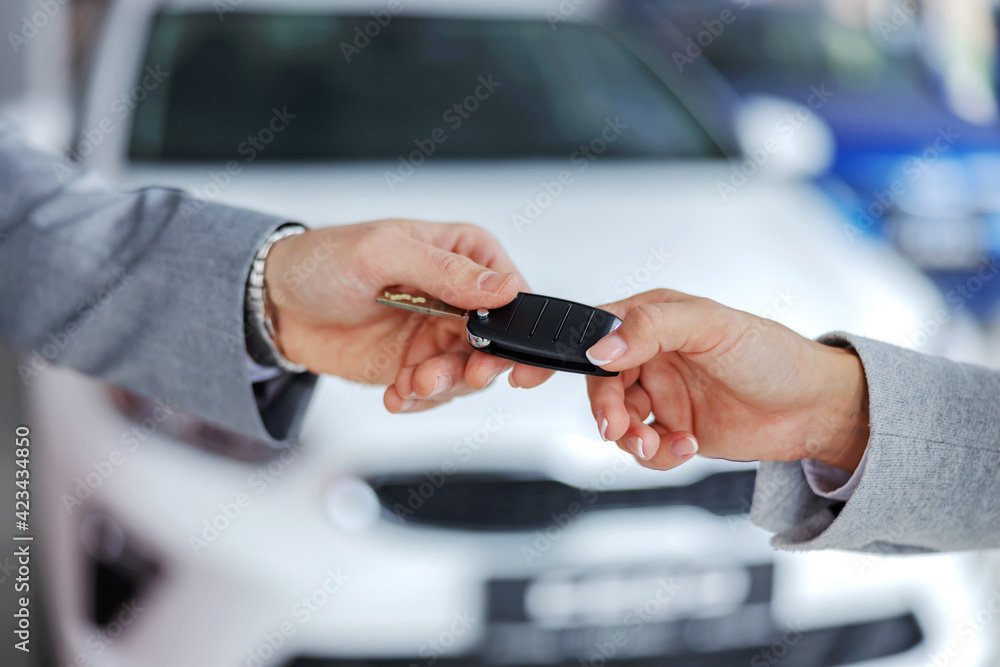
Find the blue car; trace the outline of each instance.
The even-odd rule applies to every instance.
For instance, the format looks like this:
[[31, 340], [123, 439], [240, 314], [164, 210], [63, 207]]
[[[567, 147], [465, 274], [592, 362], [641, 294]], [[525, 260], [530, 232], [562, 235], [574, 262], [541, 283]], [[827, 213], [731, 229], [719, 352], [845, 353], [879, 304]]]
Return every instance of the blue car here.
[[948, 106], [941, 81], [925, 58], [919, 15], [897, 14], [855, 25], [828, 13], [820, 3], [779, 4], [734, 0], [660, 0], [656, 2], [619, 2], [617, 19], [627, 33], [654, 46], [663, 70], [682, 77], [696, 67], [708, 65], [725, 78], [740, 98], [766, 94], [803, 102], [816, 86], [824, 86], [833, 94], [817, 111], [835, 135], [837, 153], [828, 175], [819, 180], [854, 222], [858, 233], [879, 237], [896, 245], [934, 280], [957, 309], [957, 298], [982, 320], [996, 320], [1000, 314], [1000, 280], [992, 281], [997, 272], [993, 259], [1000, 250], [1000, 198], [994, 185], [1000, 173], [1000, 125], [979, 125], [963, 120]]

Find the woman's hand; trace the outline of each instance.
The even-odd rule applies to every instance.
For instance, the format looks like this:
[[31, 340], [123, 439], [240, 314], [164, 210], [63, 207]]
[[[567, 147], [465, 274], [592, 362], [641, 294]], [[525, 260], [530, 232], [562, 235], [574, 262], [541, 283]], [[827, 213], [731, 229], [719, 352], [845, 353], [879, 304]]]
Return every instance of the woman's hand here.
[[374, 299], [386, 288], [418, 290], [463, 309], [495, 308], [506, 304], [527, 287], [498, 242], [486, 230], [467, 224], [445, 224], [406, 220], [387, 220], [346, 226], [322, 228], [283, 240], [272, 246], [265, 268], [265, 279], [274, 308], [279, 347], [290, 361], [303, 364], [313, 372], [330, 374], [365, 383], [388, 385], [383, 402], [391, 412], [409, 412], [428, 408], [489, 384], [496, 376], [514, 364], [473, 350], [468, 344], [463, 323], [378, 305]]
[[[851, 472], [857, 467], [868, 441], [867, 388], [860, 360], [850, 351], [813, 342], [776, 323], [699, 298], [667, 290], [657, 290], [603, 307], [623, 319], [623, 326], [594, 345], [587, 353], [593, 363], [622, 375], [612, 378], [588, 378], [588, 392], [600, 435], [633, 453], [645, 467], [664, 470], [677, 466], [698, 452], [705, 456], [724, 459], [785, 461], [812, 458]], [[535, 386], [549, 374], [521, 366], [510, 375], [514, 386]]]

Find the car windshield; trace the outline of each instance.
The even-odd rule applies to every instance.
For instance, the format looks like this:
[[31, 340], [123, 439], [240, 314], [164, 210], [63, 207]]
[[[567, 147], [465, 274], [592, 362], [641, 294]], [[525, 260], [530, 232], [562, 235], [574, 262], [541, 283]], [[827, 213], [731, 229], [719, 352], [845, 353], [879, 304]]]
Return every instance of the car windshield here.
[[[851, 27], [835, 22], [816, 10], [783, 8], [778, 10], [764, 7], [742, 10], [726, 4], [734, 17], [724, 28], [724, 35], [705, 46], [705, 52], [718, 70], [738, 83], [758, 83], [764, 79], [774, 85], [797, 89], [821, 82], [829, 82], [841, 90], [864, 94], [872, 93], [887, 97], [900, 94], [919, 96], [926, 92], [925, 69], [910, 46], [876, 38], [868, 29]], [[695, 36], [706, 29], [705, 22], [718, 18], [720, 4], [679, 3], [670, 7], [670, 17], [686, 35]]]
[[365, 26], [372, 32], [372, 16], [230, 13], [222, 21], [213, 13], [160, 13], [152, 28], [146, 66], [167, 73], [136, 110], [129, 153], [133, 161], [216, 161], [240, 157], [248, 139], [269, 126], [277, 111], [288, 117], [282, 129], [255, 157], [261, 160], [337, 160], [394, 159], [434, 140], [434, 158], [566, 157], [606, 133], [617, 133], [605, 156], [690, 158], [720, 155], [719, 149], [668, 88], [635, 56], [598, 26], [560, 24], [554, 31], [547, 21], [482, 20], [394, 17], [372, 37], [363, 36]]

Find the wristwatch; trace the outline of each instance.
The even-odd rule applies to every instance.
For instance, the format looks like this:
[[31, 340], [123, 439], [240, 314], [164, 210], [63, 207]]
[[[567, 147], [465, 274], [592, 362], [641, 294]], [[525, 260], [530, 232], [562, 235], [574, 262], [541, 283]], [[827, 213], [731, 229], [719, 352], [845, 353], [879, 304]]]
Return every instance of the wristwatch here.
[[296, 223], [290, 223], [280, 227], [268, 237], [258, 251], [253, 262], [247, 282], [245, 297], [246, 344], [248, 353], [255, 362], [263, 366], [274, 367], [290, 373], [301, 373], [307, 370], [306, 366], [293, 363], [288, 360], [278, 346], [272, 307], [268, 297], [264, 274], [265, 263], [271, 247], [280, 240], [306, 232], [306, 227]]

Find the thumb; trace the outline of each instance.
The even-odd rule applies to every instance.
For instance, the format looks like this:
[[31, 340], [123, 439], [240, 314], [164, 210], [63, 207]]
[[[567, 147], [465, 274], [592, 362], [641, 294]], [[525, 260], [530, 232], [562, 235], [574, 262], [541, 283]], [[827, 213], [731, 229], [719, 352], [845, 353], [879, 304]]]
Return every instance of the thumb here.
[[622, 371], [637, 367], [661, 353], [674, 351], [689, 354], [710, 351], [735, 330], [734, 311], [707, 299], [690, 298], [682, 301], [652, 303], [642, 302], [627, 305], [622, 325], [614, 332], [600, 340], [585, 353], [591, 362], [609, 371]]
[[512, 301], [524, 286], [523, 281], [516, 272], [497, 272], [475, 262], [466, 256], [448, 251], [413, 239], [405, 239], [395, 253], [394, 269], [390, 271], [389, 281], [412, 286], [456, 307], [470, 309], [499, 307]]

